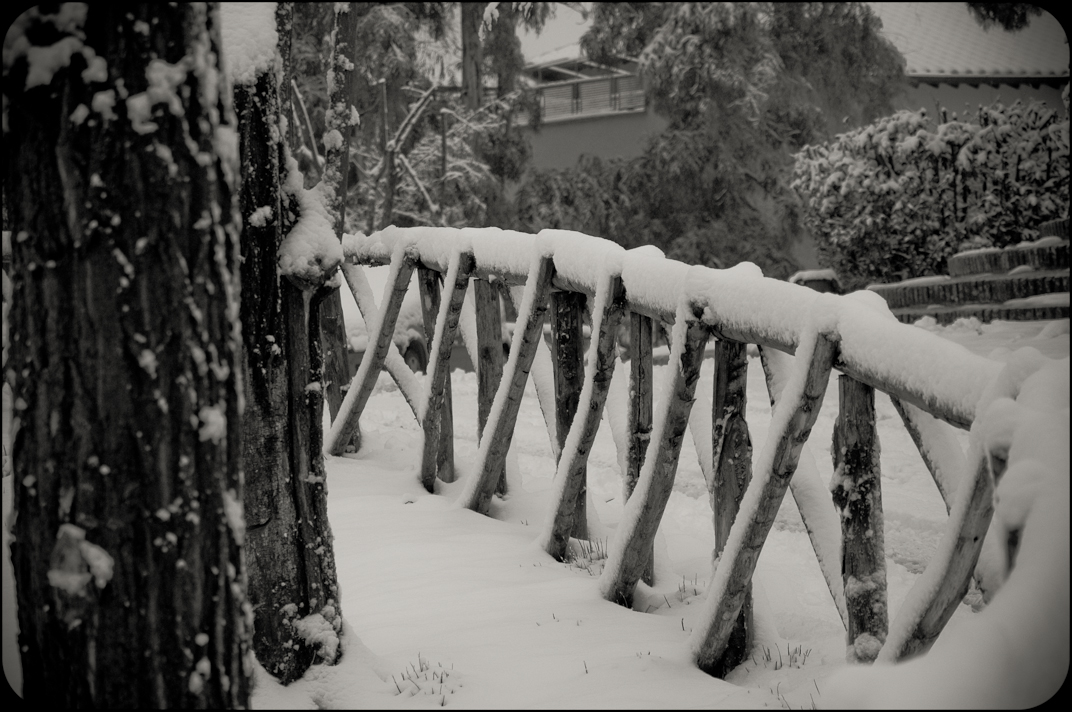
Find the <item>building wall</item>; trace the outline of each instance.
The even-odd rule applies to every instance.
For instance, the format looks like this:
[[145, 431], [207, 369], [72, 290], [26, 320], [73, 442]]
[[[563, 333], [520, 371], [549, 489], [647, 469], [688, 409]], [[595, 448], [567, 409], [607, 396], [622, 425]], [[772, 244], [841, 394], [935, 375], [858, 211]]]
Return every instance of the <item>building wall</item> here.
[[650, 108], [644, 112], [607, 114], [591, 117], [582, 117], [543, 124], [538, 132], [524, 129], [531, 138], [532, 154], [532, 167], [537, 169], [566, 168], [574, 166], [581, 154], [593, 155], [602, 159], [617, 158], [631, 158], [642, 154], [647, 135], [660, 133], [668, 124], [667, 120], [659, 116]]
[[980, 105], [987, 106], [998, 100], [1008, 106], [1018, 100], [1027, 103], [1032, 100], [1044, 101], [1049, 108], [1057, 110], [1060, 116], [1066, 116], [1060, 88], [1041, 85], [1036, 88], [1026, 85], [1012, 86], [1005, 84], [972, 86], [965, 84], [955, 85], [947, 83], [941, 83], [936, 86], [922, 83], [908, 89], [894, 103], [895, 109], [917, 110], [924, 107], [929, 117], [936, 117], [938, 107], [943, 107], [951, 114], [956, 111], [958, 118], [973, 116]]

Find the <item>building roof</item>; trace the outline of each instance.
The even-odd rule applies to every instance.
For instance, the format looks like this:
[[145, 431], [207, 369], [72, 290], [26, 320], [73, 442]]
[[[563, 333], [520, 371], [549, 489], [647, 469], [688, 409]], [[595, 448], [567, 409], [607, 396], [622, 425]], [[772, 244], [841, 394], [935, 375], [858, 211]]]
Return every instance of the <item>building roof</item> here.
[[915, 3], [876, 2], [869, 4], [882, 22], [884, 34], [900, 51], [907, 61], [906, 74], [910, 77], [943, 81], [1001, 79], [1031, 80], [1067, 78], [1069, 74], [1069, 48], [1065, 31], [1053, 15], [1043, 10], [1042, 16], [1031, 16], [1029, 25], [1020, 31], [1010, 32], [998, 27], [985, 30], [972, 16], [965, 3]]

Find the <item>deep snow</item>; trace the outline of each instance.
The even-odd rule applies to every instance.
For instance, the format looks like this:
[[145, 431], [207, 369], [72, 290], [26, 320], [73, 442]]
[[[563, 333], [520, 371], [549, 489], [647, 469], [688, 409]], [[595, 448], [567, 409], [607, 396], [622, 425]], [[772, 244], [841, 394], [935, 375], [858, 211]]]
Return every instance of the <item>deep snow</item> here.
[[[1026, 706], [1048, 699], [1068, 670], [1068, 553], [1067, 434], [1064, 441], [1064, 494], [1042, 499], [1049, 529], [1024, 530], [1024, 548], [1032, 536], [1045, 539], [990, 605], [981, 610], [979, 592], [971, 592], [928, 657], [901, 665], [848, 668], [842, 624], [791, 497], [786, 498], [755, 570], [757, 639], [752, 658], [720, 682], [699, 672], [689, 661], [687, 642], [711, 580], [712, 526], [707, 494], [691, 433], [686, 433], [676, 482], [656, 541], [657, 581], [653, 590], [640, 583], [633, 612], [599, 598], [597, 581], [605, 549], [622, 514], [619, 460], [607, 416], [597, 436], [588, 467], [591, 527], [596, 551], [568, 565], [555, 562], [535, 545], [551, 497], [554, 459], [531, 379], [523, 401], [508, 466], [515, 487], [505, 500], [493, 499], [492, 519], [453, 506], [476, 457], [476, 376], [459, 371], [453, 374], [457, 469], [462, 479], [428, 495], [417, 480], [421, 430], [389, 375], [382, 373], [362, 419], [364, 449], [357, 455], [328, 459], [329, 503], [346, 625], [343, 661], [335, 667], [316, 666], [300, 681], [284, 689], [258, 670], [253, 702], [257, 708], [372, 707], [408, 708], [442, 704], [469, 707], [631, 707]], [[881, 452], [890, 612], [893, 617], [936, 549], [947, 517], [944, 503], [888, 398], [876, 395]], [[1068, 357], [1068, 320], [1057, 322], [919, 325], [995, 360], [1007, 360], [1011, 350], [1029, 345], [1051, 359]], [[4, 665], [10, 681], [18, 666], [14, 637], [14, 601], [6, 543], [12, 478], [4, 477]], [[747, 416], [757, 457], [770, 422], [770, 408], [759, 360], [749, 362]], [[832, 475], [829, 446], [837, 402], [834, 378], [808, 445], [824, 484]], [[705, 360], [697, 393], [711, 395], [713, 362]], [[1050, 418], [1050, 429], [1068, 425], [1068, 394], [1065, 386], [1063, 411]], [[1064, 619], [1043, 619], [1038, 609], [1063, 611]], [[967, 447], [969, 433], [956, 431], [961, 447]], [[1065, 528], [1054, 546], [1053, 526]]]
[[[1022, 574], [983, 611], [978, 591], [971, 592], [928, 657], [901, 666], [848, 667], [842, 625], [795, 507], [787, 496], [761, 557], [755, 576], [757, 635], [753, 657], [722, 682], [703, 675], [689, 663], [687, 643], [709, 583], [713, 538], [706, 490], [691, 435], [686, 435], [676, 483], [657, 540], [657, 581], [654, 590], [640, 584], [633, 612], [603, 601], [597, 593], [601, 556], [622, 513], [618, 459], [610, 427], [601, 427], [587, 467], [596, 557], [582, 555], [572, 564], [557, 564], [537, 547], [538, 530], [551, 499], [554, 459], [530, 380], [513, 443], [522, 487], [494, 504], [490, 519], [452, 505], [464, 485], [461, 480], [427, 495], [417, 481], [420, 430], [393, 383], [383, 374], [363, 418], [366, 448], [359, 455], [329, 460], [329, 511], [334, 529], [343, 605], [352, 637], [340, 667], [314, 669], [300, 682], [284, 690], [260, 674], [253, 704], [260, 707], [407, 707], [443, 704], [471, 707], [625, 707], [1030, 706], [1051, 696], [1068, 667], [1067, 444], [1064, 456], [1065, 494], [1045, 502], [1054, 511], [1040, 516], [1066, 533], [1019, 564]], [[947, 517], [944, 503], [888, 398], [878, 395], [890, 611], [893, 617], [936, 549]], [[946, 327], [920, 325], [981, 354], [1005, 361], [1011, 349], [1029, 346], [1054, 359], [1069, 355], [1068, 322], [980, 324], [969, 320]], [[476, 382], [473, 373], [454, 373], [456, 458], [463, 480], [476, 458]], [[757, 456], [771, 419], [760, 362], [750, 359], [748, 417]], [[823, 482], [830, 480], [829, 444], [837, 405], [836, 390], [829, 390], [809, 444]], [[712, 360], [705, 361], [698, 392], [711, 392]], [[1062, 414], [1050, 421], [1067, 426], [1067, 386]], [[1038, 610], [1063, 611], [1064, 618], [1046, 619]], [[1048, 603], [1035, 609], [1016, 596]], [[961, 446], [967, 448], [969, 433], [957, 431]]]

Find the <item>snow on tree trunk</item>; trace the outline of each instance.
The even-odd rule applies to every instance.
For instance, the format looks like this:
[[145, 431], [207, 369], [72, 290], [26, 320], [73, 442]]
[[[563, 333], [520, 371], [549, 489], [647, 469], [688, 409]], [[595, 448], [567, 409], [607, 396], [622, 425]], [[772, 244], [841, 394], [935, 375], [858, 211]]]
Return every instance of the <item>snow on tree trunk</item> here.
[[669, 366], [674, 369], [658, 418], [653, 429], [645, 464], [633, 494], [627, 502], [622, 520], [615, 535], [599, 585], [602, 598], [630, 607], [636, 585], [649, 561], [654, 539], [674, 482], [683, 436], [687, 426], [709, 329], [699, 321], [687, 320], [687, 310], [682, 306], [678, 312]]
[[[584, 370], [583, 317], [586, 299], [585, 294], [573, 292], [554, 292], [550, 296], [552, 359], [555, 388], [556, 438], [558, 449], [556, 464], [560, 462], [561, 454], [576, 413], [585, 375]], [[586, 466], [578, 469], [579, 486], [570, 509], [573, 530], [566, 535], [579, 539], [587, 539], [586, 492]]]
[[[16, 515], [11, 546], [17, 592], [24, 699], [34, 707], [247, 707], [249, 703], [252, 614], [246, 599], [242, 467], [242, 374], [238, 290], [237, 148], [228, 84], [220, 75], [219, 15], [215, 4], [55, 5], [56, 15], [30, 9], [7, 33], [16, 48], [5, 56], [6, 172], [4, 188], [14, 234], [11, 366], [5, 375], [17, 395], [14, 455]], [[62, 43], [26, 51], [39, 38], [60, 39]]]
[[874, 389], [842, 374], [839, 378], [839, 410], [833, 432], [832, 452], [834, 467], [832, 491], [834, 502], [840, 514], [842, 535], [841, 563], [847, 618], [847, 659], [851, 662], [872, 662], [885, 641], [888, 629], [886, 576], [878, 436], [875, 423]]
[[[712, 469], [713, 476], [708, 485], [714, 521], [715, 542], [714, 555], [716, 561], [724, 549], [742, 498], [751, 479], [752, 446], [745, 415], [748, 358], [745, 344], [719, 339], [715, 346], [715, 376], [711, 415]], [[723, 677], [750, 654], [753, 634], [751, 582], [745, 591], [741, 609], [727, 643], [727, 649], [713, 672], [716, 676]]]
[[[289, 81], [289, 34], [293, 4], [281, 3], [275, 13], [281, 74], [267, 61], [248, 83], [236, 78], [235, 100], [240, 122], [240, 151], [243, 178], [240, 204], [244, 226], [242, 236], [242, 315], [246, 372], [246, 406], [243, 417], [246, 466], [247, 560], [249, 564], [249, 598], [255, 609], [254, 649], [262, 666], [286, 684], [301, 677], [317, 656], [318, 644], [303, 639], [298, 630], [303, 617], [321, 614], [338, 632], [341, 622], [329, 524], [326, 517], [324, 472], [319, 445], [321, 396], [310, 384], [321, 381], [312, 372], [314, 342], [306, 327], [308, 296], [281, 276], [277, 267], [279, 246], [296, 223], [297, 200], [282, 190], [284, 170], [289, 153], [285, 143], [286, 86]], [[224, 8], [225, 20], [231, 19], [231, 8]], [[332, 658], [325, 649], [320, 649], [322, 658]]]
[[836, 341], [827, 334], [806, 329], [798, 346], [795, 372], [786, 385], [773, 415], [768, 439], [758, 460], [752, 481], [748, 487], [708, 592], [701, 619], [690, 637], [692, 653], [699, 667], [707, 672], [715, 670], [724, 652], [764, 543], [796, 468], [801, 449], [816, 419], [822, 402], [837, 349]]
[[[334, 231], [340, 241], [345, 230], [345, 205], [348, 192], [349, 152], [351, 134], [358, 121], [357, 109], [352, 105], [356, 88], [355, 63], [357, 59], [356, 43], [358, 16], [347, 3], [335, 3], [333, 38], [331, 64], [327, 72], [329, 105], [325, 113], [325, 166], [322, 180], [326, 185], [328, 198], [327, 204], [334, 220]], [[346, 334], [339, 290], [333, 290], [324, 299], [320, 306], [320, 335], [324, 361], [324, 392], [332, 421], [336, 418], [343, 399], [343, 389], [349, 381], [349, 371], [346, 355]]]

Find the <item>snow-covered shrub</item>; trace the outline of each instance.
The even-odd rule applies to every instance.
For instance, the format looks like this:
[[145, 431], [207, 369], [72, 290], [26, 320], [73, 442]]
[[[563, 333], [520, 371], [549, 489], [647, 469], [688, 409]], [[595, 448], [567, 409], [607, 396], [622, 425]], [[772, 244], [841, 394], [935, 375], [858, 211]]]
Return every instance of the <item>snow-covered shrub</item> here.
[[1043, 104], [1017, 102], [1008, 107], [998, 103], [979, 109], [975, 117], [945, 120], [936, 127], [928, 122], [925, 110], [898, 112], [822, 145], [807, 146], [796, 155], [793, 186], [803, 198], [805, 224], [816, 237], [821, 259], [854, 288], [875, 281], [888, 282], [945, 272], [946, 259], [959, 250], [989, 246], [1000, 247], [1038, 238], [1038, 224], [1068, 215], [1069, 167], [1069, 123]]

